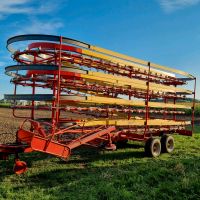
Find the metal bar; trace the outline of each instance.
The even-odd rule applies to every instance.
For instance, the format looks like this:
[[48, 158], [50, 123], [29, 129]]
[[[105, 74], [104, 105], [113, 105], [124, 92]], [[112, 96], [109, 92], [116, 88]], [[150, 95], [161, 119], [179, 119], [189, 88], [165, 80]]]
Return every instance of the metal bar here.
[[73, 149], [88, 142], [97, 138], [98, 137], [100, 137], [106, 134], [108, 134], [113, 131], [115, 131], [116, 128], [114, 126], [110, 126], [112, 127], [109, 127], [105, 129], [92, 134], [88, 136], [81, 139], [76, 139], [78, 140], [73, 141], [67, 145], [70, 149]]
[[192, 113], [192, 133], [194, 130], [194, 122], [195, 108], [195, 104], [196, 98], [195, 100], [196, 96], [196, 78], [194, 78], [194, 86], [193, 99]]
[[148, 75], [146, 85], [147, 87], [146, 91], [147, 90], [146, 94], [145, 105], [146, 112], [145, 113], [145, 126], [144, 137], [145, 139], [145, 135], [147, 134], [148, 125], [149, 113], [149, 94], [150, 84], [149, 86], [150, 82], [150, 78], [151, 64], [152, 63], [148, 62]]

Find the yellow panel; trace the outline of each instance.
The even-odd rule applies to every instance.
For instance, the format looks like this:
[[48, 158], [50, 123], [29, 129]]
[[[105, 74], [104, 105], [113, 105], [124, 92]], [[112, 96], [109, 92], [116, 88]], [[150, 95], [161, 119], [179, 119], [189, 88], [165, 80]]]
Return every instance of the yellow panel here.
[[[148, 65], [148, 62], [143, 60], [139, 59], [129, 56], [122, 54], [109, 50], [99, 47], [95, 46], [93, 46], [91, 44], [90, 49], [94, 50], [98, 52], [104, 53], [108, 55], [114, 56], [119, 58], [131, 61], [137, 63], [144, 65]], [[164, 70], [175, 73], [185, 76], [192, 78], [194, 77], [188, 73], [187, 73], [183, 71], [170, 68], [169, 68], [165, 66], [160, 65], [153, 63], [151, 63], [151, 66], [155, 68]]]
[[[86, 127], [93, 126], [98, 126], [102, 125], [109, 126], [115, 125], [116, 126], [144, 126], [145, 122], [145, 120], [143, 119], [136, 119], [132, 120], [122, 119], [114, 119], [112, 120], [106, 119], [104, 120], [91, 120], [83, 122], [79, 122], [78, 124]], [[153, 119], [149, 119], [147, 124], [150, 126], [154, 126], [175, 125], [190, 125], [191, 123], [190, 121], [186, 121], [180, 122], [172, 120]]]
[[[71, 100], [72, 101], [77, 102], [77, 104], [82, 103], [90, 103], [99, 104], [116, 105], [121, 105], [145, 107], [145, 101], [137, 100], [130, 100], [115, 98], [104, 97], [94, 96], [81, 97], [75, 96], [61, 96], [60, 101], [61, 99], [61, 104], [64, 104]], [[156, 108], [176, 108], [187, 109], [191, 109], [191, 107], [184, 105], [180, 104], [176, 104], [157, 102], [149, 102], [149, 107]]]
[[[148, 73], [148, 68], [146, 67], [141, 66], [129, 61], [127, 61], [120, 59], [114, 57], [108, 56], [107, 55], [92, 51], [91, 50], [83, 49], [82, 52], [83, 54], [97, 58], [105, 60], [112, 62], [116, 64], [119, 64], [123, 66], [131, 66], [133, 68], [141, 70], [139, 71], [143, 70], [141, 71]], [[154, 72], [156, 74], [160, 73], [161, 74], [164, 76], [166, 76], [166, 73], [152, 69], [151, 68], [151, 72]]]
[[[102, 85], [120, 86], [126, 88], [131, 86], [132, 88], [146, 90], [147, 88], [147, 81], [145, 80], [139, 80], [134, 78], [130, 78], [122, 76], [117, 75], [107, 74], [104, 73], [91, 71], [87, 70], [83, 70], [72, 65], [71, 64], [69, 69], [67, 66], [69, 65], [67, 63], [63, 63], [66, 64], [65, 68], [71, 72], [79, 73], [81, 76], [83, 78], [89, 82], [92, 80], [92, 83], [97, 82]], [[150, 90], [154, 92], [172, 92], [172, 93], [176, 92], [180, 92], [188, 94], [192, 94], [192, 91], [177, 87], [164, 85], [163, 84], [151, 83], [150, 81], [149, 87], [150, 85]]]
[[[136, 100], [128, 100], [115, 98], [101, 97], [93, 96], [89, 96], [85, 102], [96, 103], [112, 104], [121, 105], [139, 106], [145, 106], [145, 102], [144, 101]], [[179, 108], [190, 109], [192, 108], [184, 105], [177, 104], [173, 104], [157, 102], [149, 102], [149, 107], [158, 108]]]
[[[146, 90], [147, 89], [146, 82], [141, 80], [127, 78], [125, 77], [107, 74], [105, 74], [98, 72], [88, 71], [88, 74], [81, 74], [81, 77], [86, 79], [90, 79], [96, 81], [100, 81], [100, 83], [105, 82], [114, 84], [120, 86], [131, 86], [134, 88]], [[185, 93], [192, 94], [192, 91], [181, 88], [176, 87], [172, 86], [168, 86], [160, 84], [152, 83], [149, 84], [150, 90], [157, 92], [161, 91], [164, 92], [181, 92]]]

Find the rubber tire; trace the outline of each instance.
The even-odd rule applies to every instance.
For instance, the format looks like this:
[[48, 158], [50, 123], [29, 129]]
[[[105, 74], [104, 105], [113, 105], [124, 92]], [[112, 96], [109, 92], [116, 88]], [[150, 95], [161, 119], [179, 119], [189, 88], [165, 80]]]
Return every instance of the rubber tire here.
[[172, 153], [174, 149], [175, 143], [174, 144], [174, 139], [171, 135], [167, 136], [169, 135], [165, 135], [161, 137], [161, 147], [162, 153]]
[[158, 157], [160, 155], [161, 151], [161, 144], [160, 139], [156, 138], [151, 138], [147, 140], [145, 144], [145, 154], [150, 157]]

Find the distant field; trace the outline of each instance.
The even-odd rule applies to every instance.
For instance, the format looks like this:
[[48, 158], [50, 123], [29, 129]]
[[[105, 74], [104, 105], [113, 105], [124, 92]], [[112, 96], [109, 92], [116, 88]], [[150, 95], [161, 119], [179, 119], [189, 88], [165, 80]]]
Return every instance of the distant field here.
[[[195, 103], [195, 116], [200, 116], [200, 103]], [[185, 105], [188, 106], [192, 106], [193, 104], [189, 102], [184, 102], [186, 103], [180, 103]], [[186, 110], [186, 114], [191, 114], [191, 110]]]
[[[158, 158], [147, 158], [144, 154], [143, 144], [138, 142], [132, 142], [127, 145], [127, 148], [121, 148], [114, 152], [100, 151], [85, 148], [74, 151], [73, 154], [67, 162], [61, 161], [60, 159], [39, 153], [34, 153], [21, 155], [21, 159], [27, 162], [29, 169], [26, 173], [20, 176], [12, 174], [13, 162], [11, 158], [9, 162], [0, 161], [0, 199], [12, 200], [33, 199], [51, 200], [55, 199], [84, 200], [111, 200], [154, 199], [200, 199], [200, 147], [199, 143], [200, 139], [200, 126], [195, 126], [195, 134], [191, 137], [175, 136], [176, 148], [172, 154], [163, 154]], [[0, 109], [0, 119], [5, 123], [0, 127], [6, 132], [2, 138], [5, 139], [5, 135], [16, 130], [16, 126], [21, 122], [11, 117], [11, 110], [7, 109]], [[10, 137], [15, 136], [11, 133]], [[24, 110], [19, 113], [23, 114]]]
[[[180, 104], [183, 104], [188, 106], [192, 106], [194, 104], [191, 102], [180, 102]], [[195, 103], [195, 107], [200, 107], [200, 103], [198, 102], [199, 103]]]
[[0, 103], [0, 107], [4, 108], [8, 108], [12, 105], [9, 103]]

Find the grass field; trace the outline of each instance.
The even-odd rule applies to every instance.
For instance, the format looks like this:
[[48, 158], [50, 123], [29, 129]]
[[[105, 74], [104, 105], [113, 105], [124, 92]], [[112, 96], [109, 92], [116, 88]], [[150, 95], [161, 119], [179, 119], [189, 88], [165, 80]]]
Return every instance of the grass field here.
[[0, 103], [0, 107], [3, 108], [8, 108], [12, 105], [9, 103]]
[[[112, 199], [118, 199], [122, 200], [131, 199], [200, 199], [200, 128], [196, 127], [195, 133], [193, 137], [175, 136], [176, 148], [172, 154], [163, 154], [158, 158], [148, 158], [144, 156], [142, 144], [137, 142], [128, 144], [127, 149], [119, 149], [114, 152], [99, 152], [95, 150], [82, 149], [75, 152], [67, 162], [62, 161], [57, 158], [51, 157], [47, 155], [37, 153], [27, 154], [20, 158], [27, 161], [29, 169], [24, 175], [18, 176], [5, 171], [6, 163], [0, 160], [0, 199], [78, 199], [84, 200], [91, 199], [97, 199], [101, 200]], [[12, 162], [7, 162], [7, 168], [12, 171]]]

